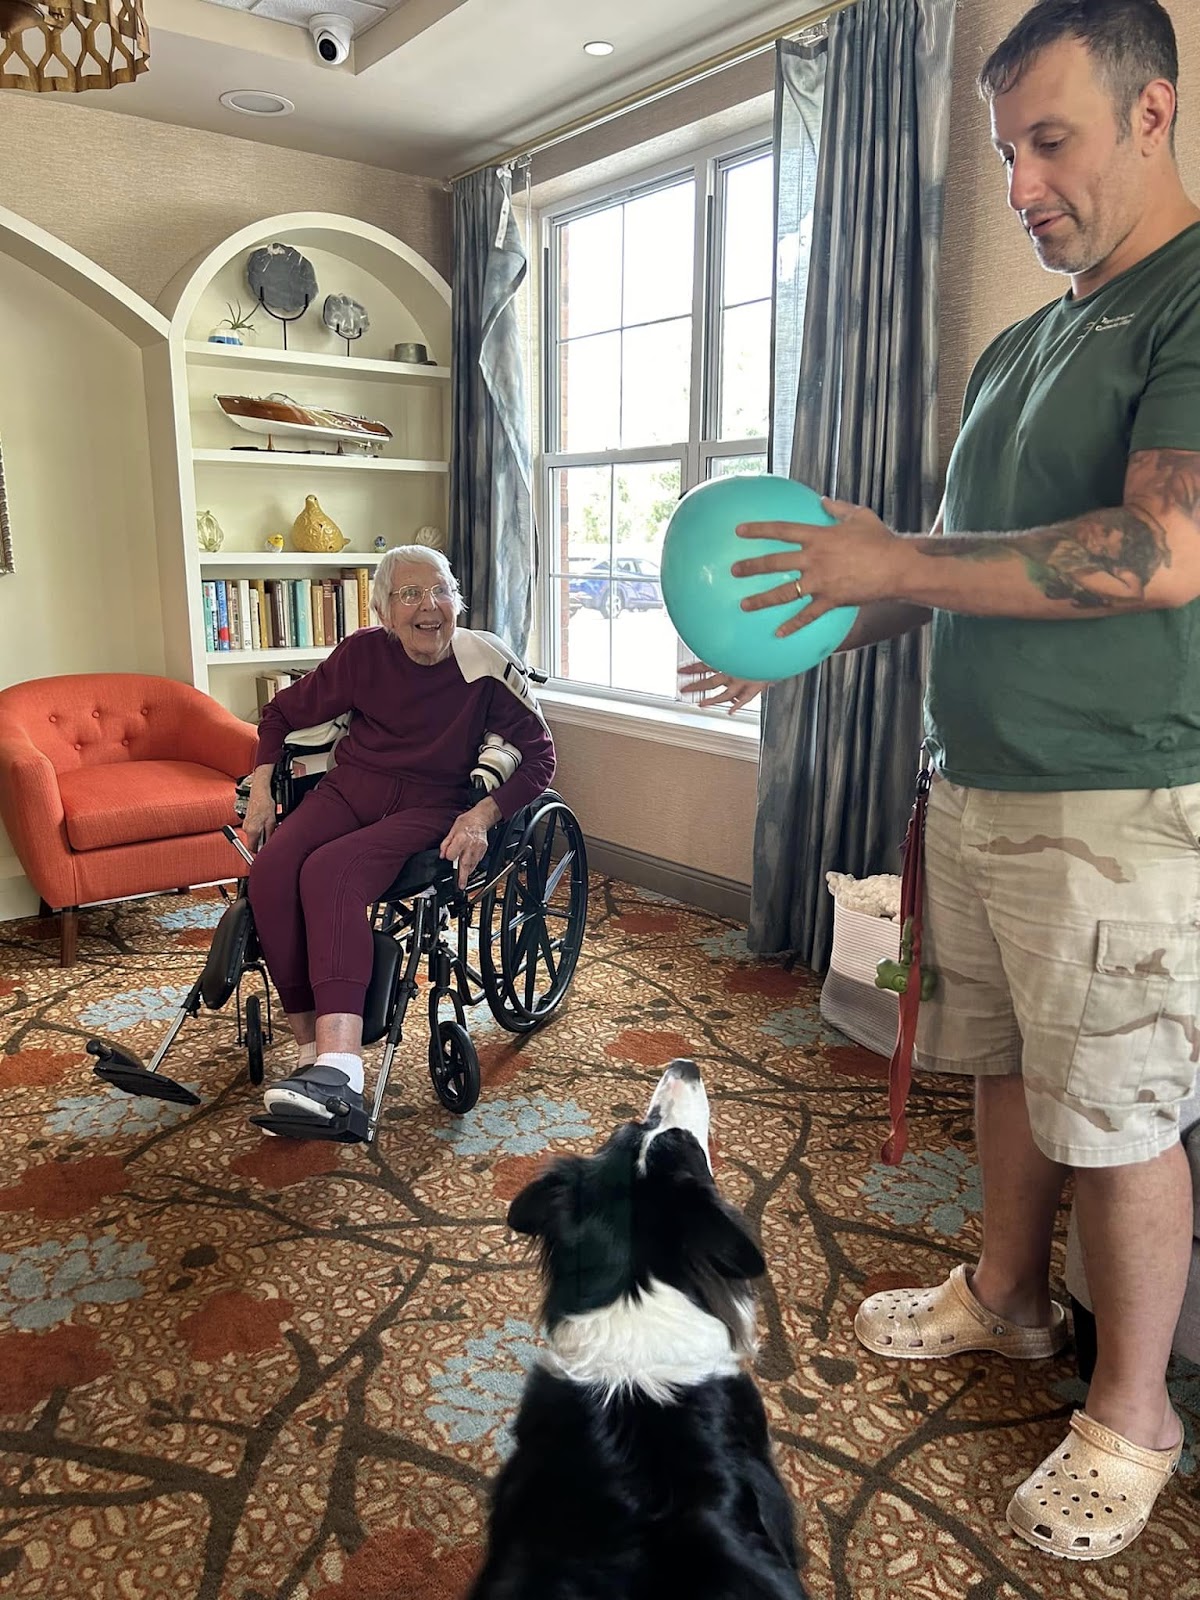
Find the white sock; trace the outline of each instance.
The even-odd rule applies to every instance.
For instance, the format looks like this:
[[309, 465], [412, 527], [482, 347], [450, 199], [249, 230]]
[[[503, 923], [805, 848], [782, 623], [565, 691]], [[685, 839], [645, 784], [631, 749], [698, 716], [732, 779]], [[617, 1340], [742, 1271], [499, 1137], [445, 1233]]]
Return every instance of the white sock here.
[[362, 1059], [357, 1055], [346, 1052], [327, 1052], [320, 1053], [317, 1057], [315, 1064], [319, 1066], [329, 1066], [341, 1071], [347, 1076], [349, 1089], [362, 1093], [364, 1086], [364, 1071]]
[[297, 1065], [302, 1068], [315, 1064], [317, 1057], [317, 1049], [315, 1040], [298, 1046]]

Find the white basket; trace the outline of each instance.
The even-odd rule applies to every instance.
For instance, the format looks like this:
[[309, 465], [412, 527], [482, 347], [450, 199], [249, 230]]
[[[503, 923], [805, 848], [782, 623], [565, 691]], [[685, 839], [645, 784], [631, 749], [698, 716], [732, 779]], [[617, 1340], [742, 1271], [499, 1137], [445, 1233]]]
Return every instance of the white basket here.
[[834, 930], [830, 967], [848, 978], [873, 985], [878, 961], [888, 958], [899, 959], [900, 925], [896, 920], [872, 916], [842, 906], [835, 901]]
[[832, 1027], [881, 1056], [889, 1057], [894, 1046], [898, 1020], [898, 997], [894, 992], [877, 989], [874, 980], [879, 960], [899, 957], [900, 925], [897, 920], [873, 916], [841, 906], [835, 899], [834, 932], [830, 966], [820, 997], [820, 1014]]

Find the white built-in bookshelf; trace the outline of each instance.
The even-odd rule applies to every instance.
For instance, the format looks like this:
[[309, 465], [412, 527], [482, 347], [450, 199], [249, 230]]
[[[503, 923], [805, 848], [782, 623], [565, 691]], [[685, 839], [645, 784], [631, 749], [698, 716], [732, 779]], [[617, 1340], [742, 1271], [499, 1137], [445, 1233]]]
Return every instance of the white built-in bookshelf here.
[[[256, 678], [313, 665], [333, 646], [290, 641], [245, 649], [245, 635], [216, 650], [205, 613], [215, 585], [242, 596], [273, 584], [297, 597], [324, 581], [336, 591], [343, 575], [374, 572], [378, 537], [388, 546], [414, 542], [421, 528], [447, 528], [450, 431], [450, 290], [445, 281], [409, 247], [382, 231], [347, 217], [292, 213], [241, 229], [181, 274], [158, 303], [170, 321], [170, 404], [181, 503], [173, 518], [183, 549], [161, 555], [163, 597], [181, 601], [164, 607], [171, 675], [185, 676], [243, 717], [254, 718], [258, 701]], [[297, 401], [383, 421], [393, 434], [376, 456], [323, 454], [334, 445], [298, 438], [302, 452], [284, 449], [233, 424], [216, 402], [217, 393], [256, 396], [282, 392]], [[250, 251], [276, 241], [296, 247], [314, 264], [319, 290], [311, 308], [286, 331], [261, 310], [255, 314], [255, 341], [237, 347], [207, 342], [231, 303], [252, 304], [244, 273]], [[312, 494], [350, 542], [339, 553], [305, 553], [292, 548], [292, 525]], [[327, 293], [348, 293], [367, 307], [372, 326], [350, 349], [324, 325], [321, 310]], [[195, 530], [198, 511], [213, 512], [226, 536], [219, 552], [201, 551]], [[426, 345], [437, 365], [414, 365], [390, 360], [393, 345], [415, 341]], [[338, 602], [338, 627], [348, 624], [352, 603], [348, 587]], [[256, 636], [262, 638], [265, 615], [253, 599]], [[281, 553], [266, 547], [275, 533], [286, 539]]]

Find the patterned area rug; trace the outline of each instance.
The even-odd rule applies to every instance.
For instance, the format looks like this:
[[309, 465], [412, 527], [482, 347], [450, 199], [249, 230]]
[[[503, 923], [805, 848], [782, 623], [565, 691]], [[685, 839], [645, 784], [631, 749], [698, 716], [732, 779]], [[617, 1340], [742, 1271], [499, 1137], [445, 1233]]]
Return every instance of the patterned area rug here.
[[[699, 1059], [712, 1097], [717, 1180], [760, 1230], [771, 1273], [762, 1300], [760, 1374], [785, 1476], [794, 1493], [811, 1595], [856, 1599], [1197, 1596], [1200, 1371], [1178, 1371], [1174, 1395], [1189, 1427], [1185, 1471], [1128, 1555], [1093, 1567], [1052, 1564], [1011, 1537], [1002, 1515], [1011, 1490], [1058, 1440], [1081, 1393], [1070, 1357], [1028, 1367], [963, 1358], [905, 1369], [866, 1355], [852, 1338], [852, 1310], [866, 1291], [938, 1279], [977, 1242], [980, 1197], [964, 1086], [916, 1093], [910, 1157], [897, 1171], [880, 1166], [884, 1062], [823, 1027], [813, 978], [748, 958], [740, 928], [677, 904], [596, 879], [590, 933], [567, 1009], [544, 1033], [516, 1042], [479, 1010], [471, 1021], [486, 1075], [480, 1106], [459, 1122], [440, 1109], [428, 1083], [424, 1013], [416, 1005], [373, 1149], [263, 1139], [245, 1120], [256, 1105], [228, 1013], [188, 1022], [168, 1065], [204, 1097], [198, 1110], [124, 1097], [90, 1076], [83, 1041], [104, 1033], [149, 1056], [199, 968], [221, 904], [209, 896], [164, 897], [85, 918], [79, 967], [61, 972], [51, 923], [0, 927], [0, 1119], [0, 1594], [48, 1600], [458, 1600], [479, 1560], [488, 1480], [510, 1446], [509, 1422], [537, 1343], [534, 1272], [503, 1224], [506, 1205], [549, 1151], [587, 1148], [644, 1105], [661, 1066], [677, 1054]], [[275, 1049], [267, 1073], [281, 1073], [287, 1054]]]

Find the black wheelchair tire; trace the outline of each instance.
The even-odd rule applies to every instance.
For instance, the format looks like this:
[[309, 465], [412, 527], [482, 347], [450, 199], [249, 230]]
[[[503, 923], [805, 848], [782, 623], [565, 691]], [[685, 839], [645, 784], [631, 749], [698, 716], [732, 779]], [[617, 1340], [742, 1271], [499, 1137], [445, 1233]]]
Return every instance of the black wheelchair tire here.
[[[588, 887], [586, 848], [579, 822], [560, 797], [550, 792], [533, 806], [533, 813], [516, 847], [502, 886], [492, 888], [481, 898], [479, 920], [480, 971], [486, 1000], [496, 1021], [509, 1032], [525, 1035], [543, 1025], [559, 1010], [572, 981], [586, 926]], [[556, 889], [568, 871], [565, 905], [550, 905], [544, 890], [557, 873]], [[550, 922], [564, 924], [557, 940], [550, 936]], [[557, 835], [565, 847], [551, 866]], [[539, 962], [549, 980], [539, 988]], [[557, 954], [557, 967], [551, 967], [550, 955]]]
[[447, 1110], [456, 1115], [466, 1115], [478, 1101], [481, 1089], [481, 1077], [477, 1053], [466, 1029], [456, 1021], [446, 1019], [439, 1023], [436, 1033], [431, 1036], [429, 1051], [430, 1072], [437, 1098]]
[[247, 999], [245, 1006], [245, 1029], [244, 1033], [248, 1075], [250, 1083], [258, 1087], [263, 1083], [265, 1074], [263, 1048], [264, 1040], [260, 997], [255, 995]]

